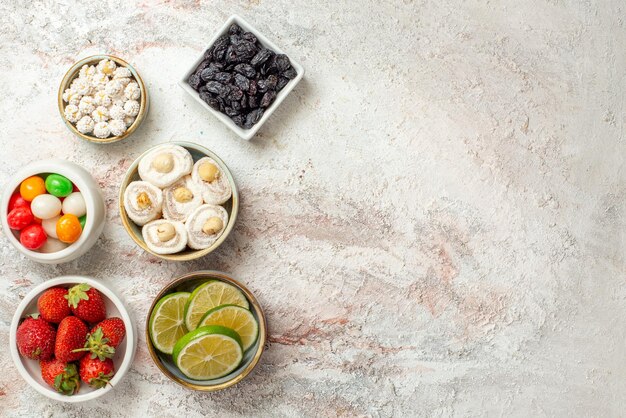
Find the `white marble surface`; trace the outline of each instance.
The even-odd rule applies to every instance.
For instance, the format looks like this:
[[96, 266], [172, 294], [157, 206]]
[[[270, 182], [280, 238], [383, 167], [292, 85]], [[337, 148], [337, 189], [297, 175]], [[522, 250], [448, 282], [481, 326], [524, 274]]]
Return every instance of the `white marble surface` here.
[[[626, 408], [626, 182], [625, 155], [626, 7], [622, 0], [418, 1], [163, 1], [34, 1], [28, 5], [12, 0], [0, 3], [0, 129], [2, 133], [1, 180], [28, 161], [54, 156], [73, 160], [91, 169], [102, 187], [109, 209], [106, 228], [95, 248], [78, 261], [53, 267], [28, 262], [0, 236], [0, 389], [0, 414], [7, 416], [384, 416], [621, 416]], [[203, 267], [229, 271], [256, 292], [268, 315], [271, 344], [255, 373], [234, 388], [215, 394], [190, 393], [165, 379], [149, 359], [142, 336], [133, 368], [121, 385], [101, 400], [74, 406], [53, 403], [32, 391], [18, 375], [7, 353], [9, 322], [19, 301], [35, 284], [58, 275], [80, 273], [101, 279], [121, 293], [140, 329], [153, 296], [172, 278]], [[180, 139], [198, 142], [218, 153], [232, 169], [242, 193], [241, 215], [231, 238], [214, 254], [196, 262], [172, 264], [147, 256], [125, 235], [116, 208], [119, 179], [134, 158], [152, 144]], [[238, 139], [176, 87], [177, 79], [231, 12], [241, 14], [305, 66], [307, 76], [251, 143]], [[100, 52], [116, 53], [138, 67], [151, 93], [150, 116], [136, 135], [121, 144], [97, 146], [74, 139], [57, 116], [56, 91], [64, 72], [78, 58]]]

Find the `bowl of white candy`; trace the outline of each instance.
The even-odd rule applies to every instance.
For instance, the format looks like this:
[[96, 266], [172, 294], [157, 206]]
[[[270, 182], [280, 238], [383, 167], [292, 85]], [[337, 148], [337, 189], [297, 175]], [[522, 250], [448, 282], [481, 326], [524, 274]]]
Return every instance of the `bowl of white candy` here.
[[58, 94], [58, 105], [61, 116], [66, 125], [76, 136], [88, 141], [98, 143], [111, 143], [125, 139], [137, 130], [147, 115], [149, 104], [146, 86], [138, 72], [123, 59], [110, 55], [96, 55], [79, 60], [66, 73], [61, 83]]
[[184, 142], [170, 142], [150, 148], [135, 160], [128, 170], [120, 186], [119, 203], [120, 217], [127, 233], [142, 249], [157, 257], [172, 261], [188, 261], [207, 255], [221, 245], [232, 230], [238, 213], [239, 197], [234, 178], [226, 165], [217, 155], [200, 145]]

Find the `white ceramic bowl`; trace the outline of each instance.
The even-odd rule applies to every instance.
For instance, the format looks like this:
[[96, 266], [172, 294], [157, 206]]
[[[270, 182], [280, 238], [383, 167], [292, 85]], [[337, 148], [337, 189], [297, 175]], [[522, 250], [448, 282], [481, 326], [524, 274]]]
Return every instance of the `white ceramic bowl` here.
[[[98, 281], [90, 278], [77, 276], [66, 276], [46, 281], [32, 289], [19, 305], [13, 317], [10, 330], [10, 347], [11, 355], [17, 369], [26, 382], [41, 394], [58, 401], [75, 403], [94, 399], [105, 394], [114, 388], [122, 379], [131, 366], [137, 345], [137, 333], [126, 309], [115, 293]], [[122, 342], [117, 348], [113, 360], [116, 372], [108, 385], [100, 389], [93, 389], [83, 382], [81, 382], [79, 393], [71, 396], [64, 395], [57, 392], [43, 381], [38, 361], [28, 359], [20, 356], [16, 343], [16, 332], [21, 319], [27, 315], [37, 312], [37, 299], [46, 289], [57, 286], [68, 287], [79, 283], [86, 283], [101, 292], [107, 308], [107, 317], [120, 317], [124, 322], [126, 330], [126, 336]]]
[[[232, 15], [221, 28], [212, 38], [209, 43], [180, 81], [179, 85], [199, 103], [243, 139], [250, 140], [257, 132], [281, 103], [300, 81], [304, 75], [304, 69], [300, 64], [293, 60], [291, 55], [287, 54], [241, 17], [237, 15]], [[187, 81], [190, 75], [194, 73], [199, 64], [204, 60], [204, 52], [213, 45], [217, 38], [227, 33], [229, 28], [234, 22], [246, 31], [253, 33], [261, 44], [279, 54], [284, 54], [288, 56], [294, 69], [296, 70], [297, 74], [296, 78], [290, 80], [286, 86], [278, 93], [276, 98], [272, 105], [265, 111], [261, 119], [250, 129], [244, 129], [236, 125], [229, 116], [212, 108], [200, 98], [198, 92], [193, 89]]]
[[[59, 159], [48, 159], [34, 162], [24, 167], [11, 177], [5, 186], [0, 206], [1, 210], [0, 217], [5, 235], [11, 244], [29, 259], [42, 263], [53, 264], [68, 262], [77, 258], [89, 250], [96, 242], [104, 227], [106, 210], [103, 198], [99, 187], [89, 172], [75, 163]], [[56, 173], [65, 176], [77, 186], [82, 194], [86, 203], [87, 213], [85, 228], [78, 240], [62, 250], [52, 253], [42, 253], [25, 248], [19, 241], [19, 231], [10, 230], [7, 221], [8, 204], [12, 194], [18, 190], [21, 182], [28, 177], [46, 173]]]

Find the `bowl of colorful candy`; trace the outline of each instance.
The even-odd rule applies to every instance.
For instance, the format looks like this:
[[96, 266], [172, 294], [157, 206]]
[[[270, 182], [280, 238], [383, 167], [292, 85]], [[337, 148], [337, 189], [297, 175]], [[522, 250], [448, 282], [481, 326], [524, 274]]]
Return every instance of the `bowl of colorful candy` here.
[[146, 323], [146, 343], [151, 357], [161, 372], [171, 380], [187, 388], [199, 391], [217, 391], [232, 386], [246, 377], [257, 365], [265, 348], [267, 327], [263, 311], [253, 293], [242, 284], [225, 273], [214, 271], [197, 271], [185, 275], [171, 282], [161, 290], [152, 303]]
[[98, 143], [110, 143], [119, 141], [128, 137], [141, 125], [147, 114], [149, 104], [146, 86], [138, 72], [128, 63], [122, 59], [111, 55], [95, 55], [83, 59], [77, 62], [68, 70], [61, 83], [58, 94], [58, 105], [61, 116], [67, 127], [77, 136], [88, 141]]
[[187, 261], [207, 255], [221, 245], [233, 229], [238, 212], [239, 201], [237, 188], [233, 177], [225, 163], [213, 152], [196, 144], [184, 142], [171, 142], [158, 145], [149, 149], [137, 158], [129, 168], [120, 186], [119, 203], [120, 217], [129, 236], [145, 251], [157, 257], [172, 261]]
[[12, 245], [28, 258], [41, 263], [54, 264], [71, 261], [87, 252], [96, 242], [104, 227], [106, 209], [100, 189], [94, 179], [85, 169], [74, 163], [58, 159], [51, 159], [32, 163], [17, 172], [5, 186], [1, 204], [2, 212], [2, 224], [5, 235]]
[[119, 383], [131, 366], [137, 343], [137, 335], [128, 312], [119, 297], [100, 281], [80, 276], [67, 276], [45, 281], [30, 291], [19, 305], [12, 319], [9, 335], [11, 356], [19, 373], [30, 386], [48, 398], [64, 402], [79, 402], [91, 400], [104, 395]]

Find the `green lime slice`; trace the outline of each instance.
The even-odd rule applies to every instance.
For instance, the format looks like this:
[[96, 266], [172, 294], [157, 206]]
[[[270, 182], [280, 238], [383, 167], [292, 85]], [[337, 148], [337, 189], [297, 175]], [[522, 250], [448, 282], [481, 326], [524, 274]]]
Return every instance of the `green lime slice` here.
[[213, 325], [211, 326], [201, 327], [183, 336], [175, 345], [173, 351], [173, 361], [184, 375], [195, 380], [210, 380], [222, 377], [230, 373], [238, 367], [243, 358], [243, 351], [240, 338], [234, 330], [221, 326]]
[[185, 305], [190, 296], [189, 292], [178, 292], [169, 294], [158, 301], [150, 317], [149, 324], [149, 332], [151, 340], [154, 346], [160, 351], [167, 354], [172, 354], [173, 347], [180, 338], [188, 332], [184, 323], [184, 311]]
[[199, 323], [198, 327], [213, 325], [220, 325], [234, 330], [240, 336], [244, 352], [248, 350], [255, 342], [257, 338], [259, 329], [258, 324], [253, 314], [249, 310], [236, 305], [222, 305], [208, 311], [202, 318]]
[[195, 329], [206, 312], [218, 306], [229, 304], [237, 305], [245, 308], [249, 308], [248, 302], [242, 292], [233, 286], [221, 281], [215, 280], [204, 283], [196, 288], [191, 294], [185, 307], [185, 324], [190, 332]]

